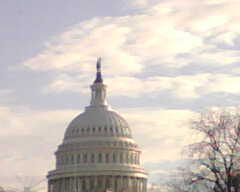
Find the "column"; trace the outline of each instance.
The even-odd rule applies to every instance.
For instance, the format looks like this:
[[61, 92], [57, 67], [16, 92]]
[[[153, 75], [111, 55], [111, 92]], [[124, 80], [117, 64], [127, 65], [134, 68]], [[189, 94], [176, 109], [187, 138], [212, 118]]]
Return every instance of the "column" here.
[[63, 184], [63, 192], [66, 192], [66, 178], [63, 178], [63, 182], [62, 180]]
[[58, 192], [59, 188], [59, 181], [57, 180], [55, 180], [55, 192]]
[[51, 189], [50, 184], [51, 186], [50, 181], [49, 179], [48, 182], [48, 192], [52, 192], [50, 191]]
[[70, 177], [69, 180], [69, 192], [72, 192], [72, 177]]
[[73, 180], [72, 183], [73, 187], [72, 190], [73, 192], [77, 192], [76, 181], [76, 176], [75, 176], [71, 179]]
[[119, 192], [123, 190], [123, 185], [124, 187], [123, 182], [123, 177], [121, 176], [119, 176], [118, 183], [118, 187], [117, 192]]
[[94, 176], [94, 190], [97, 191], [99, 183], [98, 185], [98, 177], [96, 176]]
[[103, 176], [102, 181], [102, 189], [105, 190], [106, 190], [106, 176]]
[[86, 190], [89, 191], [90, 189], [90, 178], [88, 177], [86, 177], [85, 181], [86, 179]]
[[115, 190], [115, 177], [113, 176], [111, 176], [111, 188], [114, 192]]
[[81, 181], [82, 183], [81, 177], [79, 177], [77, 178], [78, 182], [77, 181], [78, 188], [78, 192], [81, 192], [82, 190], [82, 185]]
[[147, 183], [145, 178], [143, 181], [143, 192], [147, 192]]

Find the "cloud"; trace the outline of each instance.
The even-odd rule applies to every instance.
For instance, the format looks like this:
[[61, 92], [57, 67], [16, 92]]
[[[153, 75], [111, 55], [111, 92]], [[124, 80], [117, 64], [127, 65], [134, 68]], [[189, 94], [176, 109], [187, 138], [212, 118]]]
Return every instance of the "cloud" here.
[[[106, 78], [105, 81], [108, 86], [108, 92], [113, 96], [124, 96], [133, 98], [146, 97], [153, 98], [157, 98], [161, 92], [168, 92], [168, 94], [178, 99], [195, 99], [212, 94], [217, 93], [221, 94], [224, 93], [238, 95], [240, 94], [239, 83], [240, 83], [240, 79], [238, 76], [234, 75], [219, 73], [214, 74], [208, 73], [201, 73], [196, 75], [182, 75], [170, 77], [159, 76], [155, 76], [147, 78], [142, 79], [134, 77], [122, 76], [118, 77]], [[88, 85], [91, 81], [88, 76], [86, 79], [79, 76], [62, 75], [49, 85], [45, 90], [45, 92], [79, 92], [83, 94], [89, 94], [90, 90]]]
[[14, 93], [14, 91], [10, 89], [0, 89], [0, 99], [1, 97], [0, 102], [2, 104], [4, 104], [15, 100], [15, 97], [13, 93]]
[[24, 65], [35, 70], [50, 70], [71, 71], [76, 70], [83, 73], [93, 71], [92, 66], [97, 56], [102, 55], [104, 59], [105, 70], [107, 74], [126, 74], [141, 73], [146, 64], [145, 62], [158, 58], [162, 62], [157, 64], [171, 63], [173, 67], [181, 66], [178, 62], [172, 63], [176, 54], [188, 52], [202, 45], [202, 39], [197, 36], [174, 25], [174, 16], [169, 13], [164, 11], [158, 12], [155, 10], [151, 11], [149, 10], [144, 13], [132, 16], [96, 18], [88, 21], [83, 22], [73, 27], [56, 38], [47, 44], [45, 51], [25, 62]]
[[[220, 68], [226, 66], [232, 66], [240, 61], [237, 45], [239, 36], [239, 30], [237, 8], [238, 1], [219, 1], [211, 0], [182, 2], [178, 0], [156, 2], [150, 1], [136, 1], [137, 3], [144, 4], [143, 12], [132, 15], [121, 17], [108, 17], [91, 19], [78, 24], [46, 43], [46, 49], [34, 57], [24, 62], [23, 65], [28, 68], [38, 71], [52, 71], [53, 79], [44, 89], [45, 93], [51, 92], [78, 91], [86, 94], [88, 82], [93, 80], [88, 78], [93, 76], [95, 68], [96, 57], [103, 56], [103, 70], [106, 77], [106, 82], [114, 83], [114, 87], [109, 87], [113, 94], [118, 94], [131, 97], [140, 97], [147, 93], [148, 94], [158, 95], [159, 92], [167, 90], [177, 98], [181, 99], [190, 98], [197, 98], [210, 93], [224, 92], [228, 93], [239, 94], [236, 84], [239, 80], [236, 76], [226, 76], [222, 74], [215, 75], [207, 71], [210, 67]], [[159, 76], [157, 72], [153, 70], [157, 66], [160, 70], [163, 68], [169, 68], [179, 72], [181, 68], [197, 64], [205, 68], [207, 72], [193, 75], [178, 74], [175, 76]], [[235, 73], [238, 69], [235, 67], [230, 73]], [[219, 77], [223, 77], [227, 82], [220, 81]], [[226, 86], [230, 86], [230, 91]], [[210, 84], [210, 88], [206, 85]]]

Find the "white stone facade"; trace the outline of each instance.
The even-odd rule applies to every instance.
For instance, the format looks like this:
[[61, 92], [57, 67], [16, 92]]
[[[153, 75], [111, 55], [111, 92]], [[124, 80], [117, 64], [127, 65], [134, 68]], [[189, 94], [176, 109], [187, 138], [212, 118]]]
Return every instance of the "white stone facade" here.
[[111, 110], [106, 101], [106, 86], [102, 83], [100, 66], [98, 62], [98, 67], [97, 78], [91, 87], [92, 91], [91, 105], [85, 108], [85, 112], [79, 115], [71, 122], [66, 131], [63, 142], [58, 148], [56, 154], [56, 169], [48, 173], [48, 192], [104, 192], [108, 190], [115, 192], [146, 192], [147, 178], [147, 173], [140, 165], [140, 158], [141, 152], [134, 140], [133, 140], [130, 129], [127, 122], [117, 113], [115, 111]]

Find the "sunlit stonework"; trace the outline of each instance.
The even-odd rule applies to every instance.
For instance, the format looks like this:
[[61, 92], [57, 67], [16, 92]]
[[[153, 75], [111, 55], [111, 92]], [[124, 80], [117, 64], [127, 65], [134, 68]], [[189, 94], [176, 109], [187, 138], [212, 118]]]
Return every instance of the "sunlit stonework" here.
[[91, 87], [92, 95], [90, 106], [86, 107], [84, 112], [76, 117], [70, 124], [66, 130], [63, 142], [58, 148], [56, 154], [56, 169], [48, 173], [48, 192], [103, 192], [107, 191], [120, 192], [146, 192], [147, 178], [147, 173], [140, 165], [140, 156], [141, 152], [134, 140], [133, 140], [130, 129], [127, 122], [117, 113], [108, 106], [106, 100], [106, 85], [103, 84], [101, 73], [101, 60], [99, 59], [97, 63], [97, 75], [96, 79]]

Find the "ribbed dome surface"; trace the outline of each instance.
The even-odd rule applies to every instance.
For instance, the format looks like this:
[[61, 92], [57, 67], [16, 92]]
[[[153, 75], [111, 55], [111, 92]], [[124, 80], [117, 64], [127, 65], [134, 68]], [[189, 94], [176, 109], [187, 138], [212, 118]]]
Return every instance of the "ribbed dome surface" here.
[[69, 139], [73, 137], [76, 138], [76, 137], [101, 135], [108, 136], [122, 136], [131, 137], [131, 133], [127, 122], [117, 113], [104, 107], [100, 107], [102, 108], [90, 108], [88, 109], [83, 113], [77, 116], [69, 125], [66, 131], [65, 136], [65, 140]]

